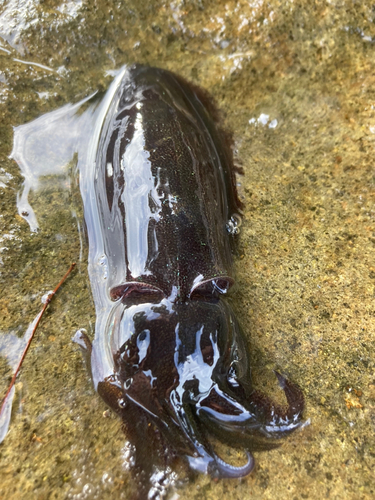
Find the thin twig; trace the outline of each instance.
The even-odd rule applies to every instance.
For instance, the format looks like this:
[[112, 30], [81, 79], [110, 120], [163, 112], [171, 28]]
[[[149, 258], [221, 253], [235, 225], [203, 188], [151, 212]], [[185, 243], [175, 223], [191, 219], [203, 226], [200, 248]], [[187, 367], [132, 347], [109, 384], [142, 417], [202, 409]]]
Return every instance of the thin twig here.
[[63, 277], [54, 290], [49, 293], [41, 310], [38, 316], [35, 324], [29, 339], [26, 345], [20, 360], [11, 381], [5, 396], [2, 402], [0, 409], [0, 415], [2, 412], [4, 407], [7, 400], [9, 394], [14, 384], [18, 374], [31, 343], [37, 328], [44, 313], [47, 308], [53, 297], [75, 267], [76, 263], [72, 263], [68, 270]]

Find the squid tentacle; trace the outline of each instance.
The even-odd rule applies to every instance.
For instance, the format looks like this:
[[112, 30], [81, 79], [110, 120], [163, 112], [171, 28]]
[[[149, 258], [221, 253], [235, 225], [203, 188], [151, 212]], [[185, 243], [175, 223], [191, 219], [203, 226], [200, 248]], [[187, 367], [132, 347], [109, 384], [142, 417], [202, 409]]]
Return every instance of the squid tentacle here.
[[[254, 458], [248, 450], [244, 450], [247, 456], [247, 461], [244, 465], [240, 466], [234, 466], [226, 462], [222, 459], [215, 453], [213, 454], [214, 462], [215, 463], [210, 466], [210, 470], [208, 471], [212, 476], [222, 478], [237, 478], [244, 477], [251, 473], [254, 468], [255, 464]], [[213, 471], [213, 466], [215, 468]]]
[[225, 439], [236, 440], [239, 446], [244, 445], [255, 444], [263, 438], [272, 438], [277, 439], [291, 432], [302, 425], [301, 417], [304, 407], [304, 400], [302, 392], [298, 387], [276, 371], [275, 373], [281, 387], [284, 391], [288, 404], [286, 408], [273, 402], [269, 397], [259, 391], [255, 391], [241, 402], [225, 393], [216, 385], [211, 390], [210, 394], [198, 403], [198, 413], [201, 419], [205, 420], [211, 431]]

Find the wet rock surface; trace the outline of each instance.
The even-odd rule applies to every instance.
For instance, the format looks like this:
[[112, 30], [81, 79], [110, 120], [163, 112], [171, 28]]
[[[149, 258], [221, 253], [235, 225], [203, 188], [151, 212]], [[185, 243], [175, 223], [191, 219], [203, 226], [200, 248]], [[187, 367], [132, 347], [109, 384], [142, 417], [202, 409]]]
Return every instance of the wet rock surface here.
[[[30, 233], [28, 223], [17, 214], [16, 195], [23, 182], [16, 163], [7, 157], [12, 152], [13, 126], [24, 124], [69, 102], [76, 102], [94, 91], [105, 91], [112, 78], [110, 71], [135, 61], [170, 69], [210, 91], [221, 109], [225, 126], [234, 132], [236, 162], [241, 163], [245, 175], [238, 178], [245, 208], [236, 258], [237, 287], [232, 300], [250, 342], [254, 380], [259, 388], [282, 400], [272, 369], [280, 370], [303, 388], [307, 405], [305, 416], [311, 423], [285, 441], [279, 449], [256, 454], [256, 470], [246, 479], [214, 481], [205, 476], [185, 478], [176, 491], [181, 499], [250, 498], [258, 499], [372, 498], [374, 494], [375, 351], [374, 340], [375, 221], [374, 189], [375, 95], [374, 61], [375, 13], [370, 3], [337, 2], [313, 4], [309, 2], [144, 2], [6, 2], [0, 9], [0, 196], [1, 210], [0, 327], [2, 340], [9, 334], [21, 336], [40, 308], [40, 298], [57, 283], [71, 262], [79, 259], [82, 240], [76, 227], [81, 207], [77, 186], [66, 189], [66, 178], [45, 177], [29, 198], [41, 225], [38, 233]], [[93, 390], [79, 351], [70, 339], [78, 328], [85, 328], [93, 336], [94, 313], [86, 271], [85, 246], [77, 273], [56, 296], [38, 332], [19, 376], [10, 432], [0, 447], [0, 496], [9, 499], [62, 499], [127, 498], [134, 485], [128, 470], [132, 458], [117, 418], [109, 412]], [[164, 485], [179, 483], [170, 471], [155, 476], [155, 489], [163, 492]], [[0, 389], [4, 393], [12, 371], [0, 357]], [[221, 451], [226, 460], [241, 460], [232, 449]]]

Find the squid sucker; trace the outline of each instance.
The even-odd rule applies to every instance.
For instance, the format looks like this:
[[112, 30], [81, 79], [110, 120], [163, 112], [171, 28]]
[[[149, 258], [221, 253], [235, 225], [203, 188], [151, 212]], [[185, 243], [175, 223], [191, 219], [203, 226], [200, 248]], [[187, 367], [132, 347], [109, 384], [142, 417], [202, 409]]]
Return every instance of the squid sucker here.
[[[92, 347], [83, 337], [75, 339], [88, 350], [95, 388], [106, 403], [121, 417], [126, 435], [134, 450], [133, 468], [149, 479], [156, 463], [167, 465], [178, 459], [194, 470], [220, 478], [237, 478], [249, 474], [254, 466], [253, 451], [275, 447], [279, 438], [290, 433], [301, 425], [304, 400], [301, 389], [275, 371], [287, 401], [287, 406], [279, 405], [252, 387], [248, 352], [242, 331], [226, 297], [234, 282], [231, 272], [232, 254], [241, 213], [241, 204], [237, 195], [230, 139], [219, 127], [215, 107], [205, 92], [169, 71], [134, 64], [126, 68], [110, 100], [102, 120], [94, 154], [93, 193], [85, 196], [84, 211], [90, 246], [89, 267], [92, 288], [98, 287], [94, 279], [100, 280], [106, 296], [96, 302], [97, 320], [95, 338]], [[244, 450], [247, 458], [245, 465], [235, 466], [221, 459], [213, 444], [215, 440]]]

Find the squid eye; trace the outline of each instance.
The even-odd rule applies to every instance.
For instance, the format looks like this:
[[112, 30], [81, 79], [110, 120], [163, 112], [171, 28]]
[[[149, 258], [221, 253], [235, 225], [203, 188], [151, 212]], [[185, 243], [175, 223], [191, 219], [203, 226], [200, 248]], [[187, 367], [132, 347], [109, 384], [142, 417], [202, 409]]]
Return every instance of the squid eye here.
[[199, 282], [192, 288], [190, 296], [191, 300], [211, 301], [215, 302], [223, 295], [227, 294], [234, 282], [232, 278], [228, 277], [217, 277], [219, 278], [211, 279]]

